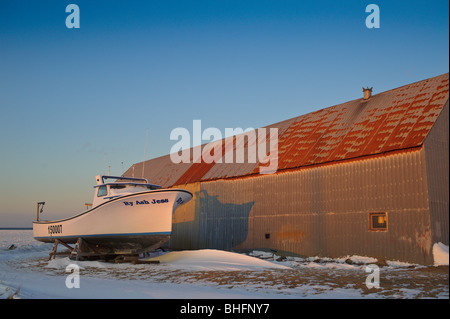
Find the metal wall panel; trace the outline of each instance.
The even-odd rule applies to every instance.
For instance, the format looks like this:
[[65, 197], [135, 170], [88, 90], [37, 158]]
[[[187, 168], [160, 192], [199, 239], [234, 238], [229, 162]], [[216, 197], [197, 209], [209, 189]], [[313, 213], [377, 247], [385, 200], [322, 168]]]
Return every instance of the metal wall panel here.
[[433, 236], [433, 242], [441, 242], [449, 246], [449, 104], [448, 99], [446, 104], [435, 124], [424, 142], [426, 159], [427, 175], [427, 183], [428, 187], [431, 224]]
[[[396, 246], [391, 244], [392, 241], [404, 241], [416, 247], [405, 251], [424, 251], [428, 255], [431, 247], [420, 239], [415, 239], [415, 231], [419, 229], [422, 237], [427, 237], [425, 225], [430, 225], [427, 219], [426, 188], [421, 180], [424, 173], [420, 151], [337, 165], [329, 166], [270, 176], [262, 181], [262, 185], [268, 183], [272, 188], [279, 183], [289, 185], [292, 190], [286, 203], [283, 199], [274, 206], [260, 198], [255, 205], [255, 222], [265, 217], [272, 219], [261, 226], [276, 225], [271, 236], [270, 248], [291, 251], [306, 255], [342, 256], [348, 254], [374, 255], [384, 257], [392, 256], [401, 252], [401, 242]], [[385, 233], [368, 231], [368, 212], [388, 212], [390, 221], [390, 230]], [[263, 247], [267, 244], [256, 226], [254, 243], [258, 242]], [[386, 176], [386, 184], [380, 184], [377, 176]], [[371, 175], [366, 172], [377, 167], [377, 175]], [[292, 233], [287, 247], [285, 233]], [[276, 192], [271, 196], [273, 201], [277, 200]], [[385, 248], [380, 248], [380, 242], [385, 242]], [[404, 172], [397, 167], [406, 167]], [[263, 207], [257, 212], [260, 202]], [[283, 233], [279, 241], [278, 232]]]
[[[181, 249], [215, 248], [222, 249], [273, 249], [300, 255], [337, 257], [355, 254], [427, 264], [433, 264], [431, 249], [434, 242], [439, 239], [448, 245], [448, 112], [449, 73], [375, 95], [368, 100], [359, 99], [324, 109], [271, 125], [279, 128], [278, 169], [276, 174], [258, 175], [259, 163], [197, 163], [175, 164], [166, 156], [145, 162], [145, 176], [150, 182], [169, 187], [176, 185], [194, 192], [194, 199], [175, 213], [171, 247]], [[388, 217], [388, 231], [369, 231], [369, 215], [373, 212], [386, 212]], [[125, 175], [139, 177], [142, 173], [143, 163], [137, 163]], [[225, 143], [221, 150], [224, 157]]]
[[169, 244], [173, 249], [196, 249], [200, 246], [198, 237], [199, 229], [199, 216], [201, 195], [200, 188], [200, 183], [193, 183], [191, 184], [183, 185], [183, 189], [190, 191], [194, 196], [192, 200], [176, 209], [173, 216], [172, 227], [172, 235]]
[[[428, 210], [425, 159], [423, 147], [415, 150], [401, 152], [387, 156], [378, 156], [368, 159], [291, 171], [277, 174], [236, 179], [201, 182], [199, 191], [189, 214], [194, 216], [195, 223], [179, 223], [174, 225], [173, 248], [183, 249], [202, 248], [233, 249], [272, 249], [298, 255], [338, 257], [355, 254], [428, 264], [432, 263], [430, 221]], [[370, 212], [388, 212], [388, 232], [374, 232], [369, 230], [368, 224]], [[180, 236], [194, 236], [195, 240], [184, 246]]]

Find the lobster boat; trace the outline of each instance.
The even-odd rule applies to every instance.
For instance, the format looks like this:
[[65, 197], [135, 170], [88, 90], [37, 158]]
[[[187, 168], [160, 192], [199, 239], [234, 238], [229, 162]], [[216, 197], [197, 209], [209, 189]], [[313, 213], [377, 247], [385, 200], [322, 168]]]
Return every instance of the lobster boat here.
[[[94, 196], [91, 208], [75, 216], [69, 218], [49, 221], [39, 220], [33, 222], [33, 235], [36, 240], [49, 243], [54, 243], [54, 255], [58, 244], [62, 244], [71, 249], [77, 258], [82, 254], [86, 256], [101, 256], [134, 255], [153, 250], [159, 248], [170, 239], [172, 228], [172, 217], [175, 210], [192, 199], [192, 193], [183, 189], [167, 188], [148, 183], [148, 179], [118, 176], [109, 176], [97, 175]], [[108, 182], [111, 178], [115, 181]], [[73, 247], [68, 245], [77, 244]]]

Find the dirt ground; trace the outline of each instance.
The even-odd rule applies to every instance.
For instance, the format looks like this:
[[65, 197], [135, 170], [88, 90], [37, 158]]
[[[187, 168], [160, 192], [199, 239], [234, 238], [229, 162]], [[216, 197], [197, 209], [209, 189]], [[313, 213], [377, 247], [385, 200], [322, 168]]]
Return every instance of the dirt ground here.
[[[444, 299], [449, 298], [449, 266], [433, 267], [416, 266], [398, 267], [379, 266], [379, 288], [367, 288], [366, 283], [366, 265], [354, 265], [347, 267], [334, 263], [292, 263], [288, 264], [292, 269], [283, 269], [251, 271], [198, 271], [175, 269], [166, 265], [117, 265], [111, 264], [111, 267], [83, 267], [83, 274], [89, 276], [122, 280], [147, 280], [157, 282], [164, 282], [211, 286], [223, 289], [243, 288], [249, 291], [264, 291], [271, 295], [276, 294], [281, 298], [369, 298], [410, 299], [435, 298]], [[29, 265], [39, 271], [52, 272], [56, 275], [61, 275], [65, 270], [53, 270], [46, 268], [47, 260], [39, 259]]]
[[[359, 291], [362, 297], [387, 298], [449, 298], [449, 266], [443, 266], [439, 267], [432, 267], [396, 270], [380, 268], [380, 288], [368, 288], [365, 283], [367, 275], [366, 271], [318, 269], [304, 268], [289, 270], [266, 271], [258, 272], [251, 271], [237, 272], [218, 272], [212, 271], [169, 274], [158, 280], [167, 280], [173, 282], [184, 282], [212, 284], [228, 288], [247, 286], [250, 290], [255, 289], [278, 290], [280, 294], [290, 295], [295, 294], [300, 298], [318, 296], [324, 293], [333, 296], [332, 291], [353, 289]], [[301, 289], [309, 286], [313, 289]], [[338, 293], [336, 296], [340, 298]]]

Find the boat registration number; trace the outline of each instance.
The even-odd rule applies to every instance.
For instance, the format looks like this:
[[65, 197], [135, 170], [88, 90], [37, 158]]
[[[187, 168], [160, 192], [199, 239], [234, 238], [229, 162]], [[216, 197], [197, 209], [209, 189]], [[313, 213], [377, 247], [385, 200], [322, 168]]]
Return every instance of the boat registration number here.
[[62, 232], [62, 225], [51, 225], [49, 226], [48, 227], [48, 233], [51, 234], [61, 234]]

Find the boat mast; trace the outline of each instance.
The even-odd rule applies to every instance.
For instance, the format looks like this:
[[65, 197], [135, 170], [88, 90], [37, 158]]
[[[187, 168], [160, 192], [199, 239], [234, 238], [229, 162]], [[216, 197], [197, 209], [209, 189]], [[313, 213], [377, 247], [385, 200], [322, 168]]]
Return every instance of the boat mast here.
[[146, 155], [147, 144], [148, 136], [148, 129], [147, 127], [146, 139], [144, 151], [144, 158], [143, 163], [142, 174], [142, 178], [144, 178], [145, 163]]

